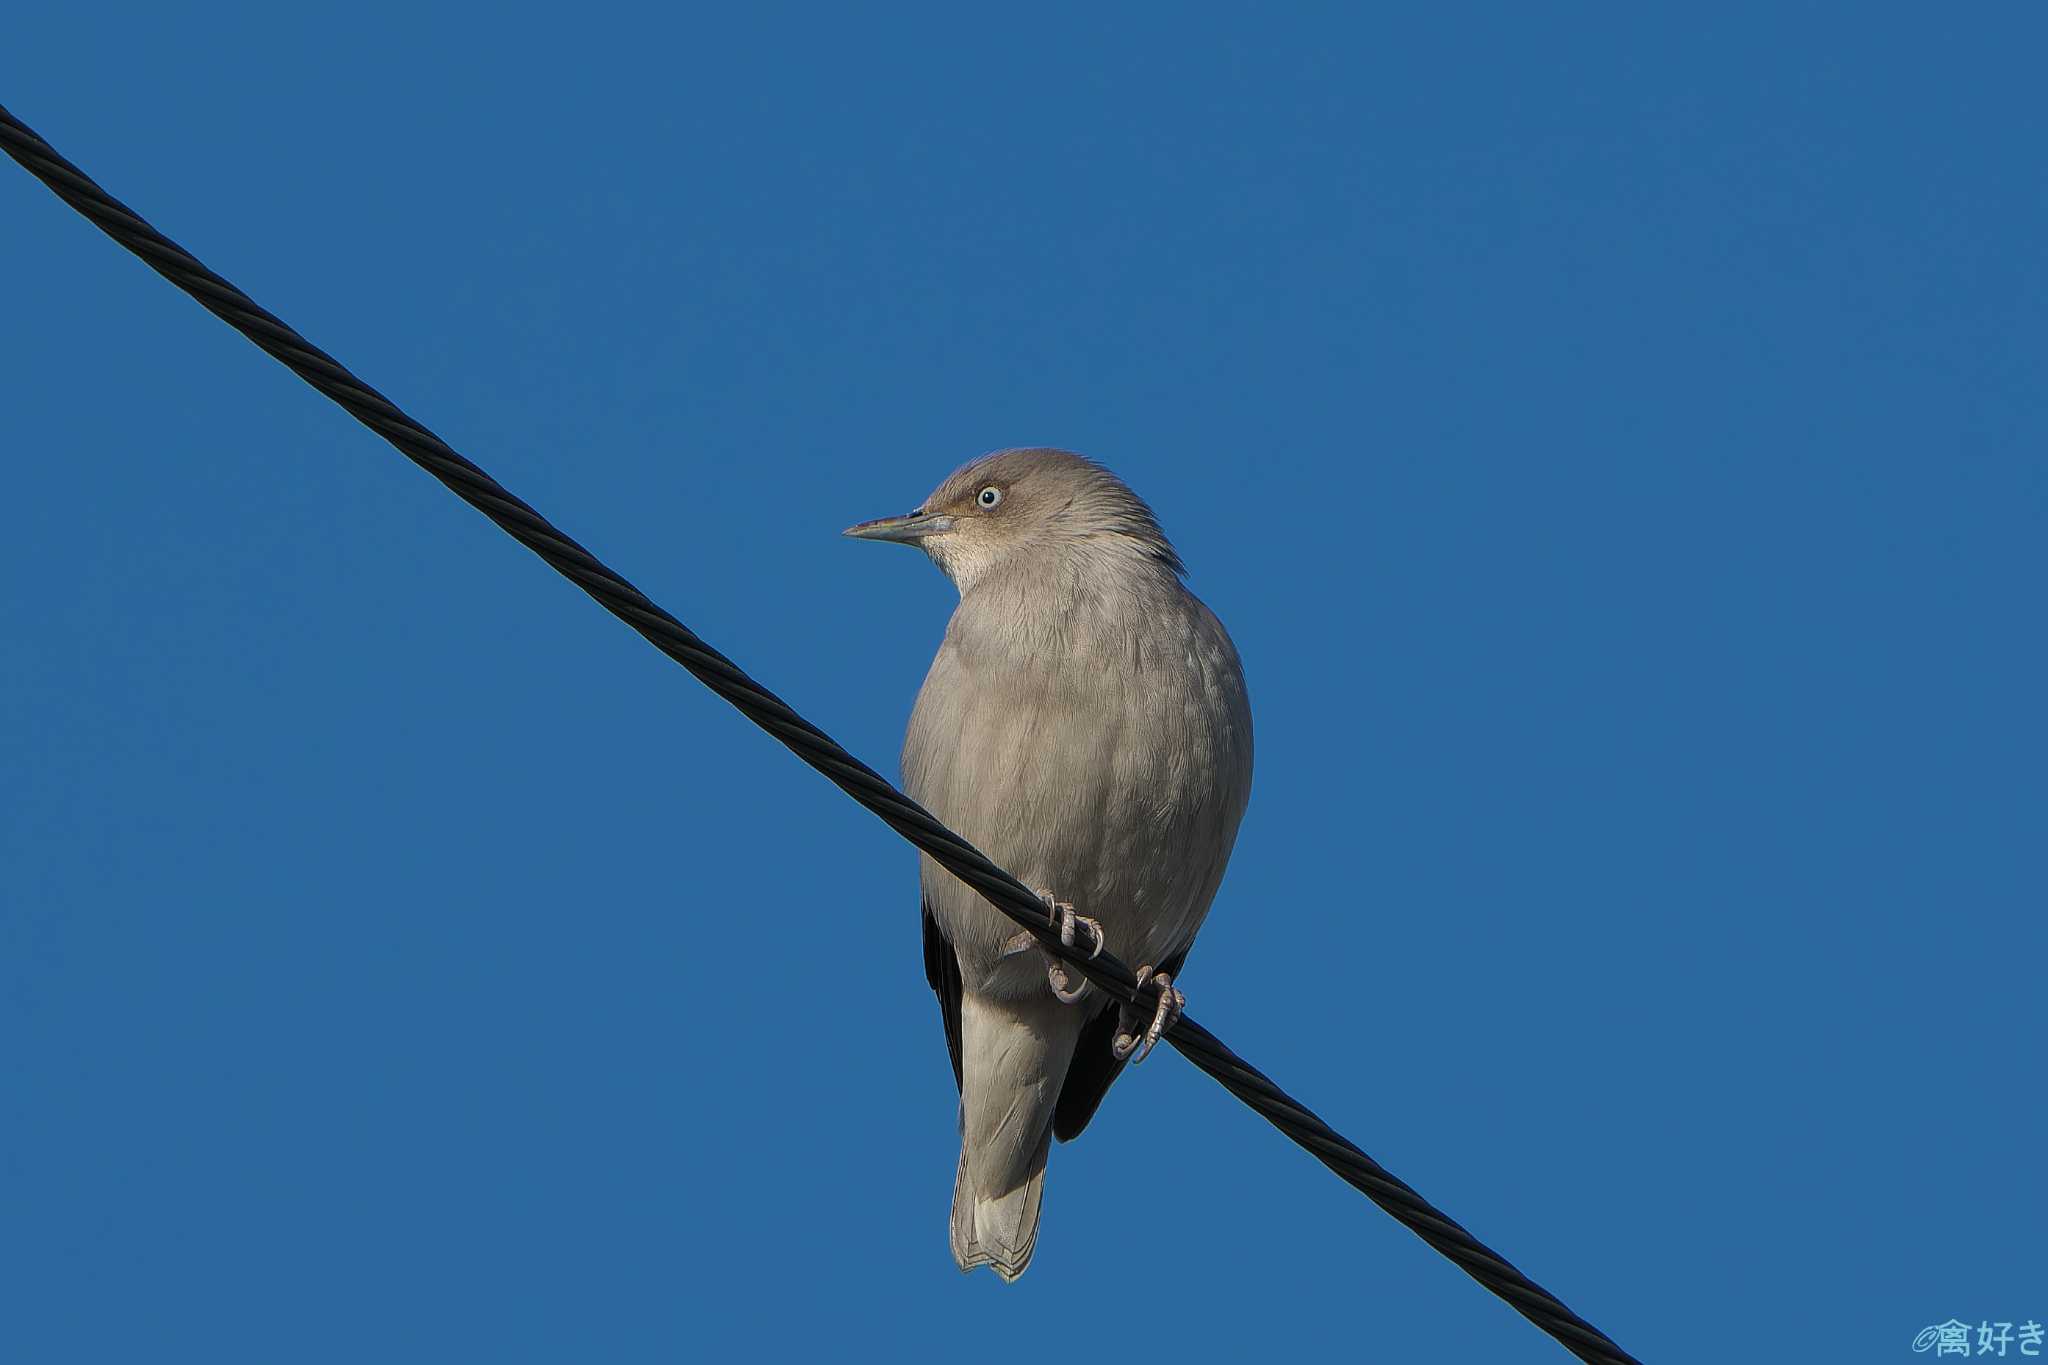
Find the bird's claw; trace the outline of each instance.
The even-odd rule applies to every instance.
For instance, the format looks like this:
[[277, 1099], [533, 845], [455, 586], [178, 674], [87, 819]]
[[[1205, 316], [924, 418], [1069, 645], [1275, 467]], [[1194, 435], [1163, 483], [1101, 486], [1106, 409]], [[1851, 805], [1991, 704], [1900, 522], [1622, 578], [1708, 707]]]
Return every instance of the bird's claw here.
[[1160, 987], [1160, 997], [1151, 1022], [1142, 1034], [1118, 1032], [1112, 1043], [1113, 1056], [1120, 1061], [1129, 1059], [1134, 1066], [1143, 1061], [1166, 1032], [1172, 1028], [1184, 1012], [1186, 1003], [1185, 995], [1173, 983], [1171, 976], [1165, 973], [1155, 974], [1149, 965], [1140, 967], [1136, 974], [1136, 988], [1141, 992], [1150, 979]]
[[[1057, 901], [1052, 891], [1040, 891], [1040, 895], [1047, 905], [1063, 946], [1075, 948], [1079, 926], [1087, 926], [1092, 944], [1085, 955], [1092, 960], [1103, 951], [1105, 939], [1099, 920], [1078, 915], [1072, 904]], [[1047, 962], [1048, 984], [1055, 998], [1063, 1004], [1077, 1003], [1088, 993], [1090, 983], [1083, 979], [1078, 987], [1074, 987], [1063, 963], [1049, 956]]]

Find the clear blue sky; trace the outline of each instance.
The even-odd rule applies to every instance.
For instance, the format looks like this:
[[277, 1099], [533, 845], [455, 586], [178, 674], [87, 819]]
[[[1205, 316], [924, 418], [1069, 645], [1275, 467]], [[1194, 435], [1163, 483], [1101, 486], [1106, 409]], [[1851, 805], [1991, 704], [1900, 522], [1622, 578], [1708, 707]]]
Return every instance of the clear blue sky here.
[[[553, 7], [494, 16], [372, 2], [337, 15], [293, 6], [34, 6], [10, 17], [0, 99], [169, 233], [391, 395], [885, 771], [953, 593], [918, 555], [840, 540], [843, 525], [910, 507], [958, 461], [1005, 444], [1065, 444], [1102, 458], [1151, 499], [1247, 659], [1258, 723], [1258, 781], [1234, 864], [1185, 980], [1196, 1016], [1625, 1346], [1654, 1361], [1903, 1361], [1926, 1324], [2048, 1318], [2044, 648], [2048, 187], [2038, 8], [1768, 7], [1679, 21], [1626, 8], [1262, 15], [1197, 8]], [[0, 1335], [23, 1362], [669, 1361], [730, 1353], [988, 1362], [1066, 1357], [1554, 1361], [1560, 1350], [1173, 1055], [1125, 1079], [1082, 1141], [1054, 1152], [1039, 1261], [1015, 1288], [953, 1270], [943, 1229], [956, 1147], [946, 1053], [921, 971], [908, 847], [378, 441], [112, 245], [12, 165], [0, 165], [7, 526], [0, 552]]]

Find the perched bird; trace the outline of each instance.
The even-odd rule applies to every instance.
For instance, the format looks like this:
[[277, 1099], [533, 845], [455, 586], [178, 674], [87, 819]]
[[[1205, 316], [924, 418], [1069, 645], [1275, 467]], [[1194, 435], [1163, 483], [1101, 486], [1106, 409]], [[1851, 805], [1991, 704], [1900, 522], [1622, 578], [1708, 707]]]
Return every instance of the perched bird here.
[[961, 1150], [951, 1211], [950, 1249], [963, 1272], [985, 1265], [1014, 1281], [1034, 1255], [1049, 1142], [1078, 1136], [1129, 1058], [1141, 1060], [1185, 1004], [1173, 983], [1217, 891], [1250, 793], [1253, 729], [1239, 657], [1221, 622], [1182, 583], [1183, 566], [1147, 504], [1102, 466], [1069, 451], [1021, 448], [993, 453], [956, 470], [914, 513], [857, 524], [846, 536], [917, 545], [952, 579], [961, 596], [909, 721], [902, 762], [906, 792], [1048, 901], [1064, 942], [1132, 962], [1163, 991], [1157, 1014], [1145, 1021], [1087, 988], [970, 888], [921, 854], [924, 967], [939, 1004], [960, 1099]]

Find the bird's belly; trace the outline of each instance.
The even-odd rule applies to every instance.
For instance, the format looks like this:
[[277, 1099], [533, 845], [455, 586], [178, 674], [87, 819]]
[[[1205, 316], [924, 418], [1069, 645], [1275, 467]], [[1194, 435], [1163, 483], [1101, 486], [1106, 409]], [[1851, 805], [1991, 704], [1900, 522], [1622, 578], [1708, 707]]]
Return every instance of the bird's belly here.
[[[1221, 873], [1218, 845], [1226, 856], [1230, 831], [1210, 829], [1219, 801], [1200, 776], [1214, 768], [1186, 750], [1190, 738], [1160, 714], [1162, 699], [1120, 688], [1067, 685], [1057, 692], [963, 705], [921, 717], [934, 746], [907, 776], [916, 799], [1029, 887], [1050, 893], [1103, 925], [1107, 948], [1133, 966], [1156, 963], [1192, 941]], [[1017, 925], [927, 857], [921, 865], [925, 900], [959, 958], [966, 988], [988, 997], [1011, 998], [1045, 990], [1043, 959], [1034, 951], [1014, 951]]]

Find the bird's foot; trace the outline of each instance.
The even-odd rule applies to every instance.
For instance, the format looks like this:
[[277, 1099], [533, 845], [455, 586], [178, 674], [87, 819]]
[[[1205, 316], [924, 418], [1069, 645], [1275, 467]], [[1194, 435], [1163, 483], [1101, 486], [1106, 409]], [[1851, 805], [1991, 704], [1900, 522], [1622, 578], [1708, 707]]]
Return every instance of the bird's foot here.
[[1154, 980], [1160, 989], [1160, 998], [1150, 1025], [1140, 1035], [1135, 1029], [1129, 1033], [1119, 1032], [1113, 1040], [1112, 1053], [1118, 1061], [1128, 1058], [1134, 1066], [1143, 1061], [1160, 1039], [1183, 1015], [1186, 1003], [1185, 995], [1173, 984], [1171, 976], [1165, 973], [1155, 974], [1150, 966], [1141, 966], [1136, 973], [1137, 988], [1142, 991], [1148, 980]]
[[[1058, 902], [1051, 891], [1040, 891], [1040, 895], [1047, 905], [1063, 946], [1071, 948], [1076, 946], [1080, 926], [1087, 926], [1091, 945], [1085, 955], [1091, 960], [1103, 951], [1104, 941], [1102, 926], [1098, 920], [1078, 915], [1071, 903]], [[1087, 993], [1090, 985], [1084, 978], [1076, 988], [1063, 963], [1048, 955], [1047, 962], [1048, 984], [1055, 998], [1065, 1004], [1078, 1003]]]

